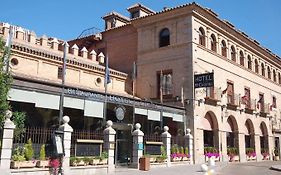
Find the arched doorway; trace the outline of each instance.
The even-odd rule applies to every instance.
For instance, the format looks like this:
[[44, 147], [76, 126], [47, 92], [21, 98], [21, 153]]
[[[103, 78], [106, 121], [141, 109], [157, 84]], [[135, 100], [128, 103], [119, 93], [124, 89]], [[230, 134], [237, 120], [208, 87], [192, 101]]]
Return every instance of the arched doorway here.
[[268, 133], [266, 124], [263, 122], [262, 122], [259, 127], [260, 131], [260, 140], [261, 154], [262, 154], [264, 159], [269, 156], [269, 152], [268, 139]]
[[203, 125], [204, 133], [203, 131], [204, 143], [204, 147], [213, 147], [217, 149], [218, 151], [219, 145], [218, 128], [218, 123], [215, 114], [213, 112], [209, 111], [210, 112], [207, 112], [203, 120]]
[[234, 116], [229, 116], [227, 120], [227, 124], [226, 128], [227, 134], [226, 132], [227, 142], [227, 146], [228, 148], [232, 147], [233, 148], [237, 148], [239, 147], [238, 142], [238, 125], [236, 119], [235, 120]]
[[247, 151], [247, 148], [255, 148], [255, 142], [254, 135], [255, 131], [254, 130], [254, 126], [251, 120], [249, 119], [247, 119], [245, 123], [245, 146]]

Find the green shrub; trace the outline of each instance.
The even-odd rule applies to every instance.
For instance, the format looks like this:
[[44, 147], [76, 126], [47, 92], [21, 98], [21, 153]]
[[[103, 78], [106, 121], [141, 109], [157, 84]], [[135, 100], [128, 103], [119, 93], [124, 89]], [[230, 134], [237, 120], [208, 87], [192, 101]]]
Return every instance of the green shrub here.
[[92, 158], [88, 157], [83, 157], [83, 160], [86, 165], [87, 165], [91, 162]]
[[184, 148], [181, 146], [179, 149], [179, 153], [182, 154], [184, 154]]
[[32, 142], [30, 137], [27, 142], [24, 146], [24, 151], [25, 149], [24, 154], [25, 152], [25, 157], [27, 161], [32, 160], [32, 159], [34, 155], [34, 151], [32, 147]]
[[101, 159], [107, 159], [108, 157], [108, 152], [104, 151], [101, 153]]
[[172, 154], [177, 153], [179, 153], [179, 149], [177, 144], [173, 144], [175, 145], [172, 145], [171, 152]]
[[40, 160], [46, 160], [45, 146], [45, 144], [43, 144], [42, 146], [41, 144], [40, 155]]
[[187, 156], [189, 153], [188, 147], [185, 147], [185, 152], [184, 152]]
[[25, 160], [24, 149], [22, 147], [19, 147], [15, 148], [12, 156], [12, 160], [17, 161], [25, 161], [26, 159]]
[[77, 163], [76, 158], [77, 157], [70, 157], [70, 164], [72, 164]]

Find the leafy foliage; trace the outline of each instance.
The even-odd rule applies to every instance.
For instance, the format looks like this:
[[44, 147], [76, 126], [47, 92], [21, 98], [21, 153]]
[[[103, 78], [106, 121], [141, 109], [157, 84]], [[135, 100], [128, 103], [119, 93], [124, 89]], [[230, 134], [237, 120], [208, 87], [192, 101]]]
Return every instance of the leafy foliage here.
[[32, 159], [34, 155], [34, 151], [32, 147], [32, 142], [30, 137], [27, 142], [24, 146], [25, 150], [25, 157], [27, 161], [32, 160]]
[[0, 67], [1, 71], [0, 72], [0, 125], [1, 123], [0, 127], [3, 127], [3, 122], [5, 118], [5, 113], [10, 107], [8, 100], [7, 102], [8, 93], [10, 89], [12, 82], [12, 78], [10, 74], [6, 72], [4, 72], [3, 67], [5, 66], [4, 59], [5, 56], [7, 51], [4, 48], [4, 42], [2, 38], [0, 38]]
[[41, 147], [40, 152], [40, 160], [46, 160], [45, 146], [45, 145], [44, 143]]
[[18, 147], [13, 150], [12, 160], [17, 161], [25, 161], [26, 159], [25, 160], [24, 149], [22, 147]]
[[25, 131], [25, 124], [26, 114], [25, 112], [21, 112], [15, 111], [17, 112], [13, 112], [13, 114], [12, 119], [14, 123], [16, 126], [15, 130], [14, 131], [14, 135], [15, 139], [19, 139], [22, 135], [23, 137], [23, 135]]

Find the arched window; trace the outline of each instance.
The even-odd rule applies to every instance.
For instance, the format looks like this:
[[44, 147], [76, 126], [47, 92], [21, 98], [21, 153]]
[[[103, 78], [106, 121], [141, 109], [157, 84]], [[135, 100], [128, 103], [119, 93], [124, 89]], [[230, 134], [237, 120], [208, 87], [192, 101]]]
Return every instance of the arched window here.
[[259, 65], [257, 59], [255, 59], [255, 73], [259, 73]]
[[222, 56], [227, 57], [227, 51], [226, 44], [224, 40], [222, 40], [221, 45], [221, 52]]
[[250, 56], [248, 54], [248, 69], [252, 70], [252, 61]]
[[212, 34], [211, 37], [211, 50], [215, 52], [217, 52], [216, 39], [216, 38], [214, 34]]
[[268, 76], [269, 79], [271, 79], [271, 70], [269, 66], [267, 66]]
[[263, 63], [261, 63], [261, 72], [262, 76], [265, 76], [265, 67]]
[[243, 66], [244, 66], [244, 55], [242, 51], [240, 51], [240, 65]]
[[236, 62], [236, 51], [234, 46], [231, 46], [231, 60], [235, 62]]
[[170, 33], [168, 28], [165, 28], [161, 30], [159, 36], [159, 47], [164, 47], [170, 45]]
[[199, 44], [203, 46], [207, 46], [205, 44], [205, 32], [203, 28], [201, 26], [199, 29]]
[[278, 75], [278, 83], [281, 84], [281, 74], [279, 72]]
[[276, 82], [276, 72], [274, 68], [273, 71], [273, 81]]

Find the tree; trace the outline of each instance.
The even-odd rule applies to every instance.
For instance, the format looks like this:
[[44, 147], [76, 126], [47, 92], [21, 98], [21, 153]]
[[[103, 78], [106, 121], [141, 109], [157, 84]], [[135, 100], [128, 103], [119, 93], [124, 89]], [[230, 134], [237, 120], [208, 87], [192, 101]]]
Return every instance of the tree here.
[[[13, 80], [13, 79], [9, 71], [4, 71], [4, 67], [7, 66], [5, 62], [5, 56], [9, 56], [10, 55], [9, 51], [10, 50], [5, 47], [3, 39], [0, 36], [0, 70], [1, 68], [0, 75], [0, 128], [4, 127], [3, 126], [3, 123], [5, 119], [5, 113], [6, 111], [11, 109], [11, 107], [8, 100], [8, 93], [11, 87]], [[15, 137], [17, 138], [21, 136], [21, 135], [25, 130], [25, 122], [26, 114], [22, 112], [18, 112], [16, 110], [13, 114], [12, 120], [13, 120], [16, 126], [15, 131]]]
[[8, 97], [8, 93], [11, 87], [12, 82], [12, 78], [11, 75], [3, 70], [4, 66], [6, 66], [4, 62], [5, 54], [6, 56], [8, 51], [4, 46], [4, 42], [2, 38], [0, 38], [0, 56], [1, 54], [0, 61], [0, 70], [1, 68], [0, 75], [0, 125], [1, 123], [0, 128], [1, 126], [2, 128], [5, 117], [5, 112], [11, 108], [7, 99]]

